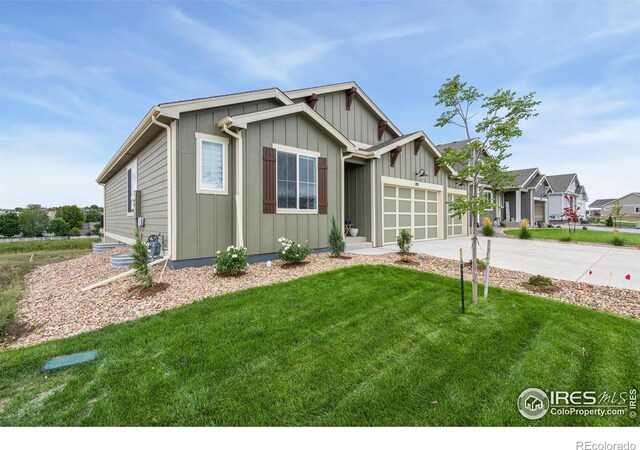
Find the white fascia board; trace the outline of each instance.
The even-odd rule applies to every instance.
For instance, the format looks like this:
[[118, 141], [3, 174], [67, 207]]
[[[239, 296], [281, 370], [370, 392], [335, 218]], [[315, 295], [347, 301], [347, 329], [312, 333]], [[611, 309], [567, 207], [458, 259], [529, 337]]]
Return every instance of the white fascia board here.
[[281, 91], [275, 88], [244, 93], [225, 95], [200, 99], [164, 104], [160, 106], [161, 115], [172, 118], [178, 119], [181, 113], [194, 110], [213, 108], [234, 104], [257, 101], [268, 99], [277, 99], [285, 105], [292, 105], [293, 101]]
[[110, 170], [118, 163], [131, 147], [149, 127], [153, 125], [151, 118], [152, 115], [158, 111], [158, 108], [154, 105], [138, 124], [134, 130], [107, 164], [98, 176], [96, 182], [103, 185], [105, 183], [104, 179]]
[[249, 123], [260, 121], [292, 114], [301, 113], [306, 115], [319, 125], [340, 142], [350, 152], [355, 152], [357, 149], [350, 140], [345, 137], [327, 121], [314, 110], [304, 103], [297, 103], [286, 106], [230, 117], [226, 117], [218, 122], [218, 126], [221, 127], [225, 124], [229, 126], [246, 129]]
[[381, 176], [381, 180], [382, 184], [393, 185], [402, 187], [417, 188], [426, 190], [442, 192], [444, 188], [442, 185], [435, 184], [409, 180], [392, 177], [385, 176]]
[[327, 93], [335, 92], [349, 89], [353, 87], [357, 88], [357, 93], [378, 116], [387, 121], [388, 125], [394, 132], [397, 136], [401, 136], [402, 133], [377, 106], [355, 82], [346, 82], [337, 84], [330, 85], [312, 88], [306, 88], [297, 90], [287, 91], [284, 93], [290, 98], [295, 99], [308, 96], [314, 93], [320, 95]]

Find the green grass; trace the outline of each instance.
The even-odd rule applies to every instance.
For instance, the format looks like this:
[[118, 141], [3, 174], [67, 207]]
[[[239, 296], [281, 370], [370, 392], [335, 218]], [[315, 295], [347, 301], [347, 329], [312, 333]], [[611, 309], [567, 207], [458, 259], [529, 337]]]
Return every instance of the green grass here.
[[87, 250], [91, 249], [94, 242], [98, 242], [100, 238], [83, 238], [81, 239], [55, 240], [35, 241], [26, 241], [6, 243], [0, 243], [0, 254], [23, 253], [48, 251], [71, 250]]
[[[65, 339], [0, 354], [0, 426], [25, 425], [192, 425], [196, 426], [275, 425], [353, 426], [358, 425], [517, 425], [521, 426], [570, 425], [638, 425], [628, 417], [547, 416], [535, 422], [522, 418], [516, 408], [517, 396], [526, 388], [623, 391], [637, 386], [640, 369], [640, 322], [515, 292], [492, 289], [490, 299], [460, 315], [458, 280], [401, 268], [381, 266], [358, 266], [319, 274], [288, 282], [207, 299], [153, 316]], [[43, 362], [52, 356], [98, 348], [100, 355], [97, 361], [46, 375], [38, 371]]]
[[36, 266], [67, 260], [78, 257], [88, 253], [94, 240], [90, 239], [80, 239], [78, 240], [52, 241], [38, 241], [0, 244], [0, 340], [5, 337], [15, 317], [19, 301], [22, 297], [23, 291], [22, 278]]
[[[613, 236], [612, 231], [602, 231], [582, 230], [578, 228], [571, 236], [573, 241], [590, 242], [603, 243], [610, 244]], [[561, 240], [562, 237], [568, 235], [567, 229], [555, 229], [529, 229], [533, 238], [553, 240]], [[626, 245], [640, 245], [640, 234], [630, 233], [619, 233]], [[506, 230], [505, 233], [514, 236], [518, 236], [519, 230], [514, 229], [510, 230]]]

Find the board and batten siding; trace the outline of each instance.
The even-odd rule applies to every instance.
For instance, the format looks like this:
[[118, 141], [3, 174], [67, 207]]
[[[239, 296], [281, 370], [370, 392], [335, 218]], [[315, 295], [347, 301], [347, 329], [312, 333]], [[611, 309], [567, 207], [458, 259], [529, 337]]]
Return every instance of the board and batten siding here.
[[[137, 189], [141, 192], [140, 205], [141, 214], [145, 219], [145, 226], [143, 230], [143, 237], [153, 234], [162, 233], [164, 237], [165, 249], [169, 242], [168, 230], [167, 165], [167, 147], [166, 134], [163, 130], [137, 155]], [[127, 168], [126, 166], [105, 183], [105, 231], [132, 240], [136, 224], [136, 217], [127, 214]]]
[[350, 220], [353, 227], [358, 228], [359, 232], [358, 236], [365, 237], [372, 241], [371, 228], [371, 162], [366, 160], [364, 165], [350, 163], [348, 159], [345, 165], [345, 220]]
[[[330, 216], [334, 215], [339, 222], [341, 205], [340, 190], [341, 179], [340, 162], [342, 149], [336, 141], [303, 115], [294, 115], [251, 123], [243, 133], [244, 155], [244, 187], [244, 233], [245, 243], [249, 255], [274, 253], [281, 248], [278, 238], [285, 237], [300, 243], [308, 242], [312, 248], [324, 248], [328, 246], [327, 241]], [[327, 158], [327, 214], [305, 213], [285, 213], [267, 214], [263, 213], [263, 147], [271, 147], [274, 143], [317, 152], [323, 157]]]
[[[236, 157], [235, 140], [219, 129], [217, 124], [222, 118], [265, 110], [280, 106], [278, 102], [271, 100], [264, 101], [244, 103], [222, 107], [182, 113], [177, 123], [176, 140], [177, 144], [176, 155], [176, 229], [177, 241], [175, 259], [181, 260], [212, 257], [217, 250], [223, 250], [236, 243], [234, 227], [236, 183], [235, 171]], [[196, 163], [196, 132], [229, 138], [227, 176], [228, 190], [226, 195], [216, 194], [196, 194], [196, 185], [198, 177]]]
[[[350, 110], [346, 110], [346, 91], [339, 91], [330, 93], [318, 95], [318, 100], [314, 109], [346, 137], [351, 140], [371, 145], [375, 145], [393, 138], [396, 136], [387, 129], [384, 133], [380, 142], [377, 136], [379, 119], [369, 107], [356, 95], [353, 100], [351, 105]], [[295, 100], [297, 102], [305, 102], [304, 98]]]
[[[443, 205], [442, 211], [447, 211], [444, 204], [447, 194], [447, 186], [449, 182], [448, 170], [442, 167], [435, 176], [435, 156], [425, 143], [421, 145], [417, 155], [414, 155], [414, 143], [410, 142], [402, 146], [402, 150], [395, 162], [395, 166], [391, 168], [391, 159], [393, 151], [383, 154], [381, 158], [375, 162], [376, 192], [376, 220], [379, 225], [376, 229], [376, 239], [378, 243], [383, 242], [382, 227], [383, 220], [382, 189], [381, 177], [383, 176], [443, 186], [443, 191], [437, 201]], [[438, 223], [443, 232], [442, 238], [446, 237], [447, 229], [446, 224], [447, 216], [445, 212], [438, 220], [443, 223]], [[428, 176], [417, 179], [416, 175], [423, 168]]]

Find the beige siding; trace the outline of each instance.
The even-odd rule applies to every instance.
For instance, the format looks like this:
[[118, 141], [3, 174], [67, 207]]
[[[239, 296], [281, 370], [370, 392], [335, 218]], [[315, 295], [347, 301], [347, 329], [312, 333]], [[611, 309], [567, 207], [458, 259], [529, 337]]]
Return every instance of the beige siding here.
[[[145, 225], [142, 235], [147, 236], [151, 234], [163, 233], [165, 241], [165, 249], [168, 243], [167, 183], [167, 152], [166, 133], [162, 132], [148, 144], [137, 157], [137, 186], [141, 194], [141, 214], [145, 219]], [[129, 239], [133, 238], [136, 217], [127, 214], [127, 170], [125, 166], [105, 184], [105, 231]]]
[[[245, 152], [244, 177], [245, 202], [244, 207], [244, 235], [249, 254], [262, 254], [276, 252], [281, 247], [277, 241], [278, 237], [286, 237], [301, 243], [307, 241], [312, 248], [326, 248], [329, 220], [332, 214], [340, 221], [340, 161], [341, 149], [337, 143], [305, 117], [298, 115], [293, 115], [250, 124], [244, 135]], [[263, 214], [262, 169], [262, 148], [275, 143], [318, 152], [328, 159], [328, 215], [308, 214]]]

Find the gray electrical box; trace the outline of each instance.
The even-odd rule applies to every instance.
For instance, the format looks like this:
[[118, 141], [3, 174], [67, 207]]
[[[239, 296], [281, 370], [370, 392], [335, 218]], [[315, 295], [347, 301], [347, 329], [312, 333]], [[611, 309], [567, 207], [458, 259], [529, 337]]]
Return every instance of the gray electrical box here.
[[137, 218], [137, 227], [139, 228], [143, 228], [145, 225], [145, 218], [141, 216]]

